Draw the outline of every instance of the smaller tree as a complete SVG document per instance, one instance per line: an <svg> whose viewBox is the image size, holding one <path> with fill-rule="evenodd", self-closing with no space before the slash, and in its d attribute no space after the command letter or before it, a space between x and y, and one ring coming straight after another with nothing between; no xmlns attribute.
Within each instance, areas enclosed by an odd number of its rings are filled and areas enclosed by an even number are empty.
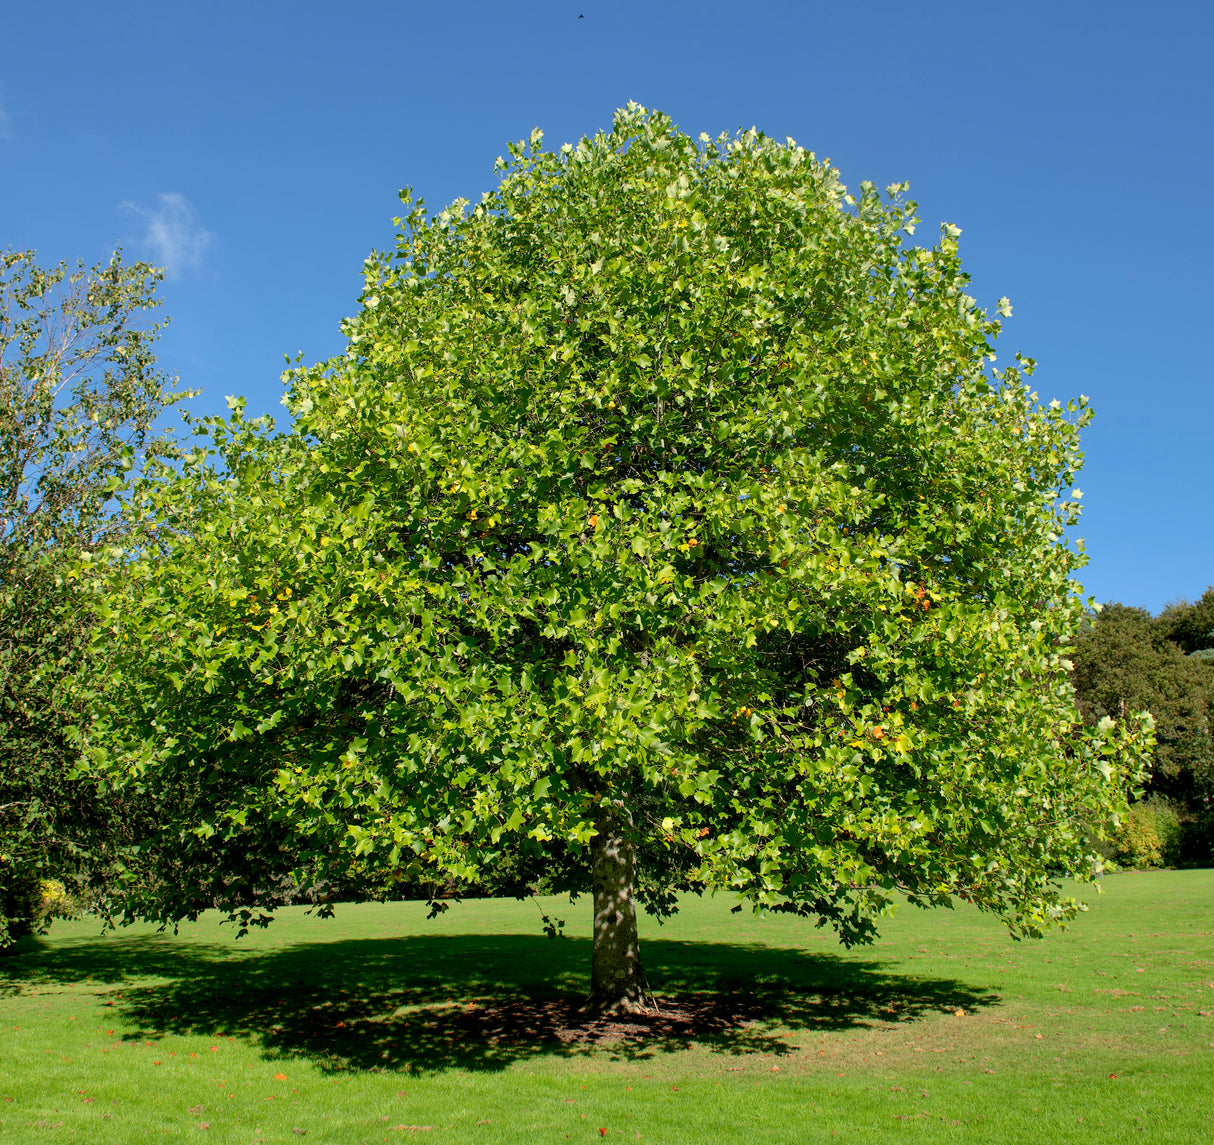
<svg viewBox="0 0 1214 1145"><path fill-rule="evenodd" d="M147 320L160 301L154 294L162 273L144 263L124 264L120 252L96 267L38 266L33 250L0 253L0 946L35 925L40 882L52 876L82 876L125 835L131 820L131 794L101 796L92 783L71 777L79 754L72 731L83 716L70 686L80 668L82 647L91 625L91 612L61 574L80 549L120 541L124 525L114 506L121 478L149 456L166 452L168 439L157 432L156 419L182 395L156 367L155 344L164 323Z"/></svg>

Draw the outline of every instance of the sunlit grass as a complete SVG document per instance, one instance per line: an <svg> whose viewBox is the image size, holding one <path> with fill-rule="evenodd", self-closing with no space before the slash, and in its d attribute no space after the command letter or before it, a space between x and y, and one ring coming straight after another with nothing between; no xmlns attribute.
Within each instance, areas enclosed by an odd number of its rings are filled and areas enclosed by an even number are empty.
<svg viewBox="0 0 1214 1145"><path fill-rule="evenodd" d="M1214 871L1119 873L1071 930L1036 943L1013 943L996 923L970 910L898 913L874 947L847 952L803 921L730 914L727 900L691 900L665 928L646 920L641 941L651 984L662 998L699 1000L704 1028L591 1044L554 1041L544 1021L587 990L589 904L548 901L543 909L569 919L568 939L547 940L534 903L469 902L430 922L421 903L348 906L328 922L288 909L269 930L238 941L211 916L164 936L145 926L100 936L95 922L56 923L51 936L0 959L0 1141L153 1141L370 1143L418 1138L477 1142L624 1139L661 1143L741 1140L834 1142L1211 1141L1214 1131L1209 1095L1214 1071ZM731 1029L733 1013L752 1019Z"/></svg>

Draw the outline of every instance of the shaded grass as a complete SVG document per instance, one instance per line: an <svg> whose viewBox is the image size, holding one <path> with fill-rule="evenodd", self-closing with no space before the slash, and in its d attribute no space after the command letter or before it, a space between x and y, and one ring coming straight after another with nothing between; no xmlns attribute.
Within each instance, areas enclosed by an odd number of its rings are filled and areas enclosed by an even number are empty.
<svg viewBox="0 0 1214 1145"><path fill-rule="evenodd" d="M1071 930L1037 943L1013 943L996 923L972 911L898 912L876 946L847 953L801 920L731 916L725 900L690 900L671 924L645 927L642 948L651 983L676 1017L640 1029L585 1026L574 1010L588 988L588 925L555 942L542 937L531 903L469 902L428 923L421 903L349 906L325 922L288 909L270 929L238 941L212 917L167 936L139 927L100 937L90 922L58 924L52 935L0 960L0 1140L152 1140L377 1142L419 1136L457 1141L590 1140L606 1135L660 1142L745 1138L774 1141L1210 1141L1214 1120L1205 1101L1214 1067L1214 871L1119 873ZM545 911L588 923L586 900L545 904Z"/></svg>

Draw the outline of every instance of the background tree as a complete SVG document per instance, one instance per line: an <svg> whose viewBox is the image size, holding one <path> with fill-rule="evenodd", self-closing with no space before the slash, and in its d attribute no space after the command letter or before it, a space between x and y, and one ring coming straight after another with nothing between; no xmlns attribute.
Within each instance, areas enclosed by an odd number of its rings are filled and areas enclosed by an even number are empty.
<svg viewBox="0 0 1214 1145"><path fill-rule="evenodd" d="M1081 730L1062 660L1082 616L1062 531L1078 511L1064 493L1077 464L1082 405L1040 407L1018 367L988 371L998 325L966 294L953 225L933 248L910 246L914 206L864 183L853 197L827 163L754 132L696 143L659 114L630 105L608 133L548 153L538 133L510 149L497 190L432 216L412 205L393 252L368 259L362 312L346 324L349 352L322 367L289 374L290 430L234 416L206 423L188 463L132 490L132 516L144 539L136 552L102 554L79 570L102 594L97 651L116 690L89 734L98 768L113 778L195 794L166 806L165 834L175 841L238 840L252 822L295 833L304 873L359 864L388 876L473 878L519 850L577 852L591 872L594 922L593 1003L607 1009L645 1004L634 901L667 910L678 887L728 890L759 908L793 911L832 924L846 943L868 939L898 890L922 906L963 895L1028 935L1075 913L1055 875L1090 871L1089 839L1104 832L1137 776L1148 733L1128 720ZM166 885L161 918L197 909Z"/></svg>
<svg viewBox="0 0 1214 1145"><path fill-rule="evenodd" d="M1174 643L1188 655L1208 660L1214 658L1214 586L1210 586L1196 603L1180 602L1170 605L1161 613L1159 620L1168 640Z"/></svg>
<svg viewBox="0 0 1214 1145"><path fill-rule="evenodd" d="M1214 859L1214 739L1211 726L1214 713L1214 658L1205 654L1214 643L1214 590L1207 590L1199 602L1171 604L1156 618L1144 610L1115 603L1104 605L1080 634L1073 657L1073 681L1084 722L1094 727L1104 717L1121 718L1123 713L1149 711L1153 717L1157 742L1145 795L1171 802L1187 821L1183 837L1184 855L1193 862Z"/></svg>
<svg viewBox="0 0 1214 1145"><path fill-rule="evenodd" d="M81 549L120 540L123 527L113 500L121 476L165 446L155 429L156 418L180 396L157 369L154 349L162 324L146 319L159 302L154 293L161 273L144 264L124 265L119 254L97 267L39 267L32 251L0 253L0 947L33 925L40 881L53 876L78 884L97 866L102 851L112 855L130 826L129 797L100 797L91 783L70 778L79 754L71 733L82 717L69 692L91 622L87 606L60 575Z"/></svg>

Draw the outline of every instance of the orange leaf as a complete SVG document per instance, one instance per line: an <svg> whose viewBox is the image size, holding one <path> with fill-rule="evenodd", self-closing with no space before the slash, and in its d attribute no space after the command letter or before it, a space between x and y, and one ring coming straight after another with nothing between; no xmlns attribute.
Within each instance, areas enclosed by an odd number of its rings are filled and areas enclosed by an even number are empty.
<svg viewBox="0 0 1214 1145"><path fill-rule="evenodd" d="M273 1078L274 1080L283 1081L287 1080L287 1076L283 1073L280 1072L275 1074Z"/></svg>

